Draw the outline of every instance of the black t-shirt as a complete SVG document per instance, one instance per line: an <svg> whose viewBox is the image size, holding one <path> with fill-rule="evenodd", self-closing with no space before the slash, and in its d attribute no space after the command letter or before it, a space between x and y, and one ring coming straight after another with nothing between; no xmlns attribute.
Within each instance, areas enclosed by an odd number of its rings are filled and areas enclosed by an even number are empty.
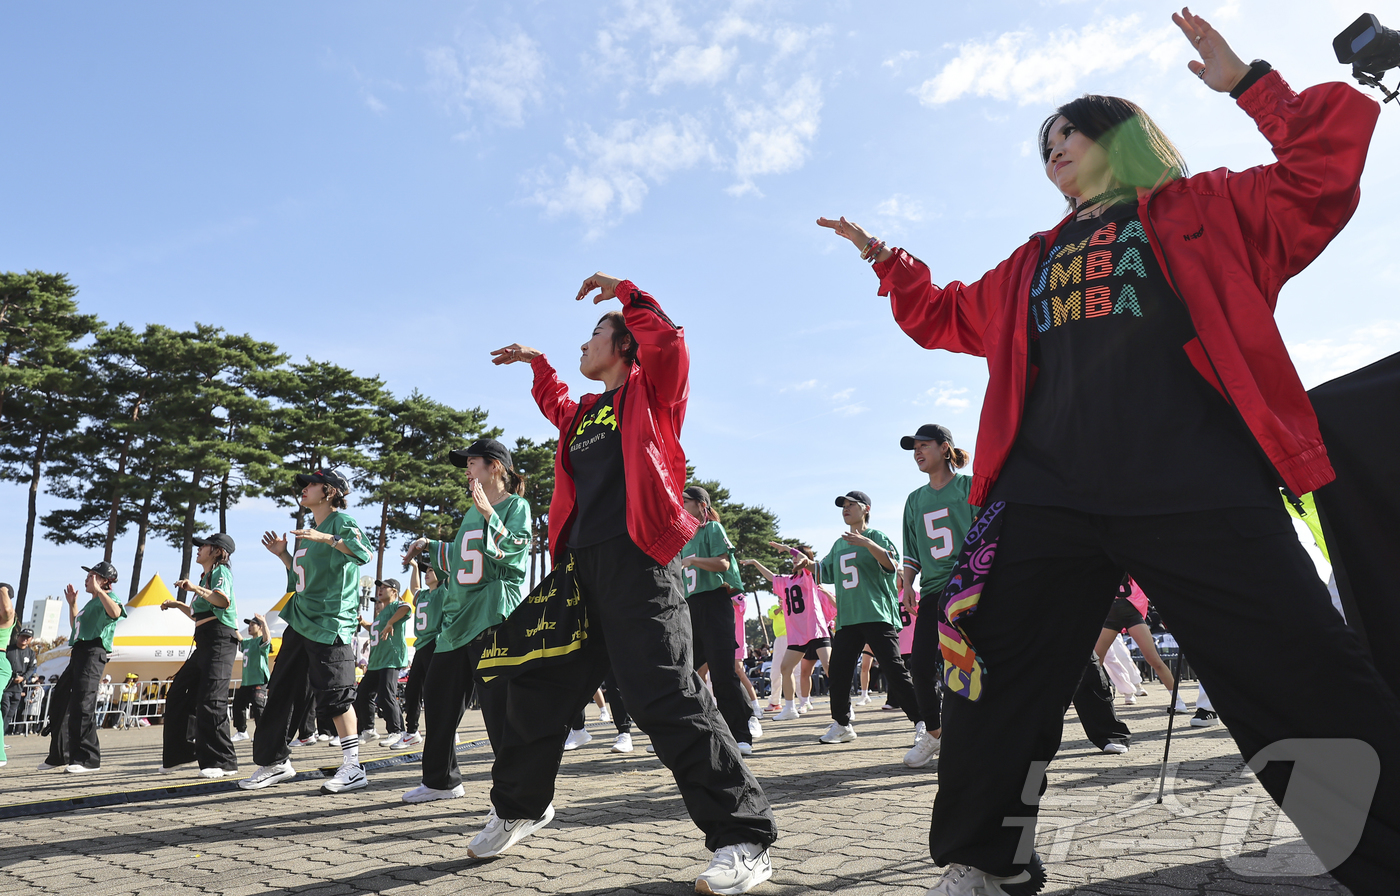
<svg viewBox="0 0 1400 896"><path fill-rule="evenodd" d="M1095 218L1067 223L1038 269L1030 294L1030 363L1040 368L1026 404L1019 434L995 487L998 499L1115 515L1159 514L1238 506L1279 506L1275 477L1243 422L1227 402L1193 367L1183 347L1196 337L1186 308L1170 287L1153 254L1134 203L1124 203Z"/></svg>
<svg viewBox="0 0 1400 896"><path fill-rule="evenodd" d="M576 490L576 509L567 544L571 547L584 547L596 544L627 532L625 483L622 447L615 407L617 389L603 394L589 411L579 416L569 440L569 459Z"/></svg>

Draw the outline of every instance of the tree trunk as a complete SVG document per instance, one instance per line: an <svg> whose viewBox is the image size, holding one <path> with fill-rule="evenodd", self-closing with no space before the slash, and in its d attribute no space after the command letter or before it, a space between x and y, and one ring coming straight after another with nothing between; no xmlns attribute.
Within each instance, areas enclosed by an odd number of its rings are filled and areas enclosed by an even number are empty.
<svg viewBox="0 0 1400 896"><path fill-rule="evenodd" d="M21 620L29 582L37 514L37 498L48 433L44 431L39 436L31 466L31 478L27 506L27 522L20 580L15 601L16 620Z"/></svg>
<svg viewBox="0 0 1400 896"><path fill-rule="evenodd" d="M108 562L112 559L122 491L122 478L125 474L130 452L131 443L134 438L134 432L129 432L123 443L115 478L112 495L112 506L109 514L108 529L104 546L104 560ZM145 397L146 386L143 385L142 392L138 396L133 406L131 417L133 423L139 419L140 409ZM151 378L147 375L147 382Z"/></svg>
<svg viewBox="0 0 1400 896"><path fill-rule="evenodd" d="M189 499L182 528L181 567L180 578L185 580L189 577L192 564L192 545L190 541L194 534L198 501L197 497L202 471L196 469L192 471L189 489ZM182 603L186 602L187 591L180 589L175 597Z"/></svg>
<svg viewBox="0 0 1400 896"><path fill-rule="evenodd" d="M219 503L219 532L228 532L227 516L228 500L231 472L231 466L230 470L226 472L222 478Z"/></svg>
<svg viewBox="0 0 1400 896"><path fill-rule="evenodd" d="M379 581L383 579L384 554L386 549L387 533L388 501L386 498L382 503L377 561L375 578Z"/></svg>
<svg viewBox="0 0 1400 896"><path fill-rule="evenodd" d="M128 602L135 598L140 586L140 579L145 549L149 528L149 521L152 510L154 497L154 489L150 489L144 500L138 525L138 533L128 598Z"/></svg>

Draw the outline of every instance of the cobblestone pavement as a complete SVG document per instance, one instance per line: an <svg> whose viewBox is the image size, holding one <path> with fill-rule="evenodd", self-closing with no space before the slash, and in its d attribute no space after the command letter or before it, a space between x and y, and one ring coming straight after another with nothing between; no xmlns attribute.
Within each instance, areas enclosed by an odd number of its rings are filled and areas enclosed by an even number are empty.
<svg viewBox="0 0 1400 896"><path fill-rule="evenodd" d="M554 823L495 861L472 862L465 849L488 812L490 746L462 752L465 799L414 805L401 803L400 794L419 782L416 761L373 772L368 790L323 797L312 780L293 781L261 791L211 794L0 820L0 892L7 894L229 896L457 893L684 894L709 858L669 776L637 733L635 753L611 754L612 725L589 721L594 742L566 755L559 778ZM1071 710L1061 754L1051 769L1036 846L1051 869L1046 894L1346 894L1331 877L1259 877L1255 870L1295 866L1311 857L1283 819L1255 781L1241 775L1243 765L1223 727L1175 729L1167 799L1155 804L1168 696L1157 687L1135 707L1119 707L1138 739L1123 756L1103 755L1086 742ZM824 702L800 721L768 722L749 762L776 807L781 836L773 851L774 878L754 893L920 894L940 876L927 854L927 826L936 788L934 769L908 770L899 763L913 733L902 714L862 708L855 722L859 740L829 747L816 742L826 723ZM158 776L160 728L103 732L104 769L87 777L35 771L47 745L37 737L10 737L8 766L0 771L0 805L195 782L194 772ZM315 745L293 751L298 770L338 764L338 751ZM459 733L464 743L484 738L479 713L469 712ZM361 749L365 762L394 755L373 745ZM237 745L246 770L252 770L250 743Z"/></svg>

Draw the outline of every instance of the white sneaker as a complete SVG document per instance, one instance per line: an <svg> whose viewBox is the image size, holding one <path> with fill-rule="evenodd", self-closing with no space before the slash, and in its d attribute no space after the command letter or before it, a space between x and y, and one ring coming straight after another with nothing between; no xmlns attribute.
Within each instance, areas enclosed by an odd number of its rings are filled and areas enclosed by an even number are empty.
<svg viewBox="0 0 1400 896"><path fill-rule="evenodd" d="M235 773L217 767L212 767L208 768L202 768L199 773L199 777L205 779L220 779Z"/></svg>
<svg viewBox="0 0 1400 896"><path fill-rule="evenodd" d="M798 707L799 713L804 713L814 710L814 705L810 699L805 699Z"/></svg>
<svg viewBox="0 0 1400 896"><path fill-rule="evenodd" d="M1032 896L1041 890L1046 880L1046 873L1039 856L1033 853L1031 866L1017 875L1006 877L997 877L970 866L955 864L949 866L942 879L926 892L925 896Z"/></svg>
<svg viewBox="0 0 1400 896"><path fill-rule="evenodd" d="M231 741L234 743L244 742L250 739L250 737L246 731L236 731L231 737Z"/></svg>
<svg viewBox="0 0 1400 896"><path fill-rule="evenodd" d="M852 700L852 705L858 706L862 706L870 704L872 699L869 692L862 692L861 695Z"/></svg>
<svg viewBox="0 0 1400 896"><path fill-rule="evenodd" d="M360 789L367 786L368 780L361 764L343 763L337 770L334 776L323 784L320 790L324 794L330 794Z"/></svg>
<svg viewBox="0 0 1400 896"><path fill-rule="evenodd" d="M751 743L741 741L737 743L738 752L743 756L748 756L753 754L753 748Z"/></svg>
<svg viewBox="0 0 1400 896"><path fill-rule="evenodd" d="M1125 696L1124 701L1125 705L1136 705L1137 701L1137 694Z"/></svg>
<svg viewBox="0 0 1400 896"><path fill-rule="evenodd" d="M941 747L941 738L925 733L916 742L914 746L904 756L903 763L907 768L923 768L929 765Z"/></svg>
<svg viewBox="0 0 1400 896"><path fill-rule="evenodd" d="M610 749L611 752L618 753L629 753L633 751L634 747L630 732L621 732L617 736Z"/></svg>
<svg viewBox="0 0 1400 896"><path fill-rule="evenodd" d="M1123 754L1129 752L1129 747L1124 744L1116 742L1109 742L1103 747L1102 752L1106 754Z"/></svg>
<svg viewBox="0 0 1400 896"><path fill-rule="evenodd" d="M748 721L748 730L752 739L756 740L762 737L763 732L761 724L757 717L751 716Z"/></svg>
<svg viewBox="0 0 1400 896"><path fill-rule="evenodd" d="M555 815L552 803L546 807L545 814L537 820L523 819L506 820L498 817L493 807L488 817L486 825L468 844L468 853L470 857L479 859L492 857L499 854L531 834L549 824Z"/></svg>
<svg viewBox="0 0 1400 896"><path fill-rule="evenodd" d="M831 744L844 743L855 740L858 736L852 725L843 725L833 720L826 732L818 738L821 743Z"/></svg>
<svg viewBox="0 0 1400 896"><path fill-rule="evenodd" d="M754 716L759 719L762 720L764 716L764 712L761 703L757 700L753 700L750 705Z"/></svg>
<svg viewBox="0 0 1400 896"><path fill-rule="evenodd" d="M367 744L375 741L379 738L377 732L373 729L367 729L358 733L358 739L360 744Z"/></svg>
<svg viewBox="0 0 1400 896"><path fill-rule="evenodd" d="M238 786L242 789L250 790L261 789L271 785L295 776L296 772L289 760L284 760L281 764L266 766L260 766L250 777L239 782Z"/></svg>
<svg viewBox="0 0 1400 896"><path fill-rule="evenodd" d="M610 713L606 707L604 707L599 709L598 720L600 722L611 722L612 720Z"/></svg>
<svg viewBox="0 0 1400 896"><path fill-rule="evenodd" d="M37 771L46 771L61 768L66 768L65 765L50 764L45 761L40 763L37 767Z"/></svg>
<svg viewBox="0 0 1400 896"><path fill-rule="evenodd" d="M927 732L926 722L919 721L915 726L913 743L916 745L926 736Z"/></svg>
<svg viewBox="0 0 1400 896"><path fill-rule="evenodd" d="M566 751L571 751L576 749L580 746L589 743L593 738L591 734L585 729L580 729L576 730L571 730L564 743L563 749Z"/></svg>
<svg viewBox="0 0 1400 896"><path fill-rule="evenodd" d="M757 844L746 843L721 847L715 853L707 869L698 876L694 891L698 894L742 894L770 878L772 873L771 863L767 849Z"/></svg>
<svg viewBox="0 0 1400 896"><path fill-rule="evenodd" d="M192 760L185 762L170 766L161 766L158 771L162 774L171 774L181 769L195 764L197 760Z"/></svg>
<svg viewBox="0 0 1400 896"><path fill-rule="evenodd" d="M404 793L401 797L402 801L409 803L415 803L460 798L464 796L464 787L460 784L449 790L435 789L422 784Z"/></svg>
<svg viewBox="0 0 1400 896"><path fill-rule="evenodd" d="M402 740L404 736L404 732L393 732L388 734L385 738L379 740L379 746L382 748L392 748Z"/></svg>
<svg viewBox="0 0 1400 896"><path fill-rule="evenodd" d="M304 739L293 738L288 744L290 748L293 748L312 745L318 741L314 735Z"/></svg>
<svg viewBox="0 0 1400 896"><path fill-rule="evenodd" d="M331 740L331 736L327 734L321 733L316 736L316 740L322 743L326 743Z"/></svg>
<svg viewBox="0 0 1400 896"><path fill-rule="evenodd" d="M65 767L66 773L78 774L101 771L100 767L91 768L74 763Z"/></svg>
<svg viewBox="0 0 1400 896"><path fill-rule="evenodd" d="M425 742L422 735L416 732L412 733L405 732L397 741L389 746L390 751L406 751Z"/></svg>
<svg viewBox="0 0 1400 896"><path fill-rule="evenodd" d="M782 721L799 719L801 715L797 708L794 704L787 704L776 715L772 716L772 721Z"/></svg>
<svg viewBox="0 0 1400 896"><path fill-rule="evenodd" d="M339 736L333 737L335 738L330 738L327 742L330 747L336 748L340 748L341 740Z"/></svg>

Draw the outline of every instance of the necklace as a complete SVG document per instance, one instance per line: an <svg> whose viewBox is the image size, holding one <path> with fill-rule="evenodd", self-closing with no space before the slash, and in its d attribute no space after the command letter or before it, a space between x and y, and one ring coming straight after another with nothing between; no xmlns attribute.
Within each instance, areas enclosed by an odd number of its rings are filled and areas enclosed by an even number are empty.
<svg viewBox="0 0 1400 896"><path fill-rule="evenodd" d="M1126 197L1136 192L1133 188L1121 187L1107 190L1080 204L1076 209L1076 215L1081 214L1099 204Z"/></svg>

